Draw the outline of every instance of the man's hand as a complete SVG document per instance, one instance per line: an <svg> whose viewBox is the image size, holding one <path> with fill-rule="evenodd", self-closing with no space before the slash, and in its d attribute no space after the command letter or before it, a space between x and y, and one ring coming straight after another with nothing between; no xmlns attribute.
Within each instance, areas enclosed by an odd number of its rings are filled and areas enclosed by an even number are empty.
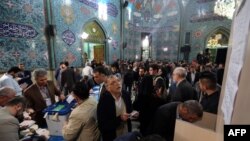
<svg viewBox="0 0 250 141"><path fill-rule="evenodd" d="M27 120L31 120L31 118L30 114L26 111L24 111L23 114L24 119Z"/></svg>
<svg viewBox="0 0 250 141"><path fill-rule="evenodd" d="M129 114L127 113L125 113L121 115L121 120L123 121L127 121L127 120L129 116Z"/></svg>

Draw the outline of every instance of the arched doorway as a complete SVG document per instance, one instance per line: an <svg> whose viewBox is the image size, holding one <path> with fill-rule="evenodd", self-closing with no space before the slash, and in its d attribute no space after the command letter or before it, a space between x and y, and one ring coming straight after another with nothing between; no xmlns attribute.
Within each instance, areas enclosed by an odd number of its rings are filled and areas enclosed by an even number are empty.
<svg viewBox="0 0 250 141"><path fill-rule="evenodd" d="M223 27L218 27L220 28L217 28L207 36L206 45L206 52L204 53L209 53L211 61L218 64L219 63L225 63L227 50L229 41L229 37L230 35L229 30Z"/></svg>
<svg viewBox="0 0 250 141"><path fill-rule="evenodd" d="M82 37L82 47L83 59L84 65L87 61L88 62L95 60L97 63L101 63L106 60L106 41L106 37L105 33L103 29L100 25L96 20L92 20L94 21L87 22L84 26L82 32L83 30Z"/></svg>

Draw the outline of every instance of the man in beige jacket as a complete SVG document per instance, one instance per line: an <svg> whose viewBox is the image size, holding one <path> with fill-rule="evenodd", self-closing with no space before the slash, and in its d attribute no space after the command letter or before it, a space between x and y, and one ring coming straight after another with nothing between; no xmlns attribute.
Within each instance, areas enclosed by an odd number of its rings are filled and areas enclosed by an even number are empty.
<svg viewBox="0 0 250 141"><path fill-rule="evenodd" d="M97 122L95 117L97 104L94 98L90 97L89 98L89 93L86 85L80 82L78 82L73 89L72 93L71 93L77 102L78 106L74 109L69 117L68 122L66 122L64 126L62 131L64 139L67 141L97 141L99 138L100 134L98 129Z"/></svg>

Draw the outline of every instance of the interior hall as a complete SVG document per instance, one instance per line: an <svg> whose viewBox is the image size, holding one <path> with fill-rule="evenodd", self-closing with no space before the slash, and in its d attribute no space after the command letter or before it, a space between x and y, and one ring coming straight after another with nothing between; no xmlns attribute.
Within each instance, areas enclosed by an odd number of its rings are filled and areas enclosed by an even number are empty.
<svg viewBox="0 0 250 141"><path fill-rule="evenodd" d="M250 49L250 17L249 13L250 1L246 0L0 0L0 140L7 141L33 141L37 140L60 141L184 141L222 141L238 135L236 131L230 129L242 128L250 130L250 115L248 111L250 97L249 93ZM245 136L246 132L238 139L243 141Z"/></svg>

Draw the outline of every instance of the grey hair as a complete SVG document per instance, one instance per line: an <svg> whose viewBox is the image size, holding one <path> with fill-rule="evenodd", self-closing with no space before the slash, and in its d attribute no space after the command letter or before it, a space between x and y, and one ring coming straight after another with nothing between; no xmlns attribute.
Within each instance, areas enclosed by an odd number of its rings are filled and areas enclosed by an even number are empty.
<svg viewBox="0 0 250 141"><path fill-rule="evenodd" d="M16 94L15 90L9 87L3 86L5 87L1 87L0 90L0 96L7 96L13 94L15 94L16 96Z"/></svg>
<svg viewBox="0 0 250 141"><path fill-rule="evenodd" d="M38 77L42 77L47 76L47 71L46 70L42 68L37 68L39 69L35 69L33 72L33 77L36 81Z"/></svg>
<svg viewBox="0 0 250 141"><path fill-rule="evenodd" d="M202 106L198 101L194 100L188 100L184 102L182 106L186 108L189 114L194 114L201 118L203 115L203 108Z"/></svg>
<svg viewBox="0 0 250 141"><path fill-rule="evenodd" d="M181 67L176 67L174 71L178 76L182 78L186 78L187 74L187 72L185 68Z"/></svg>
<svg viewBox="0 0 250 141"><path fill-rule="evenodd" d="M107 81L105 83L105 87L108 87L108 82L107 84L108 80L109 80L113 78L115 78L119 80L120 82L121 80L121 79L115 75L110 75L107 77Z"/></svg>
<svg viewBox="0 0 250 141"><path fill-rule="evenodd" d="M22 104L23 109L24 108L26 101L26 99L25 98L20 96L17 96L9 100L6 104L6 106L12 106L20 104Z"/></svg>

